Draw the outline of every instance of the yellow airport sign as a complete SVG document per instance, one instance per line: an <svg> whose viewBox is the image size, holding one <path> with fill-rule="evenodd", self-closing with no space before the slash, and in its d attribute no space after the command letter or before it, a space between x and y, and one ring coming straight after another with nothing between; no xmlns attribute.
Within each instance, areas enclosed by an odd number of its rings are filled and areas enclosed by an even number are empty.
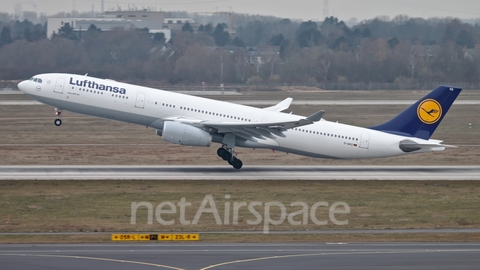
<svg viewBox="0 0 480 270"><path fill-rule="evenodd" d="M138 237L139 235L139 240L142 241L148 241L152 240L150 238L150 234L139 234Z"/></svg>
<svg viewBox="0 0 480 270"><path fill-rule="evenodd" d="M175 241L198 241L199 239L199 234L173 234L172 240Z"/></svg>
<svg viewBox="0 0 480 270"><path fill-rule="evenodd" d="M157 236L157 240L162 241L171 241L172 239L172 235L170 234L158 234Z"/></svg>
<svg viewBox="0 0 480 270"><path fill-rule="evenodd" d="M111 241L199 241L199 234L111 234Z"/></svg>
<svg viewBox="0 0 480 270"><path fill-rule="evenodd" d="M135 241L139 240L139 235L137 234L112 234L112 236L111 236L113 241Z"/></svg>

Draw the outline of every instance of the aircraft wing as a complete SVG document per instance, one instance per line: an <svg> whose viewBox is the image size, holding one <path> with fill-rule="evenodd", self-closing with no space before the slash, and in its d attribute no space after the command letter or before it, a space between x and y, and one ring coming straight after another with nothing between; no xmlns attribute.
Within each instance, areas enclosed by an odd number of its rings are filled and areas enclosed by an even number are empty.
<svg viewBox="0 0 480 270"><path fill-rule="evenodd" d="M207 127L211 129L215 129L217 133L232 133L241 138L257 142L259 139L263 140L267 138L275 139L277 137L287 137L282 133L288 129L309 125L320 120L326 111L321 110L307 117L292 121L257 122L230 122L222 121L204 120L174 116L161 119L164 121L174 121L199 127L200 126Z"/></svg>
<svg viewBox="0 0 480 270"><path fill-rule="evenodd" d="M208 120L200 122L201 125L217 129L217 133L233 133L237 136L248 140L257 141L258 138L263 140L267 138L275 139L277 137L285 137L282 131L289 129L308 125L321 120L322 117L326 111L321 110L307 117L298 120L290 121L259 122L228 122L212 121Z"/></svg>
<svg viewBox="0 0 480 270"><path fill-rule="evenodd" d="M273 106L271 106L263 109L266 110L271 111L280 112L284 110L288 109L293 100L293 99L289 97L284 100Z"/></svg>

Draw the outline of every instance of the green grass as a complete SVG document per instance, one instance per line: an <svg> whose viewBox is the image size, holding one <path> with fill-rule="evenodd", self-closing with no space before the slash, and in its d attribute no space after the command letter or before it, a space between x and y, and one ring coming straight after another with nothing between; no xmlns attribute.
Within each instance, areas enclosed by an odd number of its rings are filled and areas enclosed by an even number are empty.
<svg viewBox="0 0 480 270"><path fill-rule="evenodd" d="M301 201L307 203L309 207L318 202L326 202L330 205L341 201L347 203L351 209L350 214L337 214L338 220L348 220L348 224L342 226L333 224L330 220L326 226L313 224L309 216L308 225L291 225L288 221L276 226L271 226L270 230L379 229L429 228L474 228L480 226L480 201L478 197L480 190L480 183L464 181L258 181L1 181L0 217L4 220L0 226L1 232L78 232L145 231L150 232L262 230L264 224L254 225L247 224L247 220L254 220L255 216L244 207L239 212L239 221L237 225L232 225L233 203L244 201L248 203L258 201L263 203L277 201L285 204L288 214L301 208L289 206L291 202ZM206 195L212 195L223 223L225 201L231 202L229 225L217 224L212 214L204 213L197 225L181 225L179 219L179 214L163 214L165 220L175 220L175 225L162 225L153 218L153 224L147 224L147 208L142 207L137 210L137 224L130 224L131 202L149 202L155 207L162 202L169 201L177 204L182 197L193 204L186 210L186 220L192 220ZM319 220L328 220L328 207L319 207L316 213ZM279 218L280 212L274 206L270 215L275 219ZM256 208L260 215L264 215L264 206ZM225 199L225 195L230 195L231 199ZM301 220L299 215L294 220ZM6 224L8 215L10 219Z"/></svg>

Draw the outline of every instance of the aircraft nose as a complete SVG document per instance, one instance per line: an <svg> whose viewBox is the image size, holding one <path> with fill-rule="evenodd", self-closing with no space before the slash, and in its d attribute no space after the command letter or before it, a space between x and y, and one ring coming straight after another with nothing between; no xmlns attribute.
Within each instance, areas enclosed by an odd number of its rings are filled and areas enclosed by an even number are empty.
<svg viewBox="0 0 480 270"><path fill-rule="evenodd" d="M26 84L27 86L27 81L25 80L23 81L20 82L20 84L19 82L17 86L19 90L25 93L27 89Z"/></svg>

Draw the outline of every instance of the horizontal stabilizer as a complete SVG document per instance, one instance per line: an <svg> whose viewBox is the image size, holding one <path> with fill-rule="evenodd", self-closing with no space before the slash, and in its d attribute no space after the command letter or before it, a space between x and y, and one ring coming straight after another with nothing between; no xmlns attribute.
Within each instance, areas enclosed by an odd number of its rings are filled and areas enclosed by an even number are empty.
<svg viewBox="0 0 480 270"><path fill-rule="evenodd" d="M399 143L399 148L404 152L408 153L417 151L422 152L428 151L429 152L442 151L446 148L456 148L456 146L440 144L440 143L425 144L421 144L413 141L411 140L404 140Z"/></svg>

